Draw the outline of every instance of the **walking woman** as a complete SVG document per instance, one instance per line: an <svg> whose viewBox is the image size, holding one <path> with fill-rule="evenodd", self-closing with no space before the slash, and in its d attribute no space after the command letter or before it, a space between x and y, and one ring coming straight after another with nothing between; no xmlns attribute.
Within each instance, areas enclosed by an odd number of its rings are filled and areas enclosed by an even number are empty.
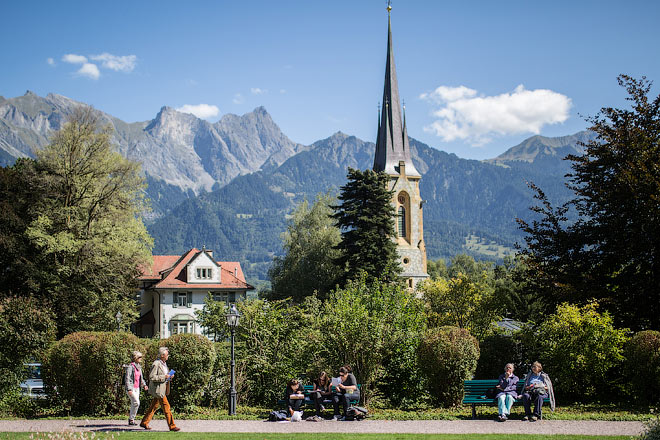
<svg viewBox="0 0 660 440"><path fill-rule="evenodd" d="M142 373L141 364L143 357L142 353L138 351L134 351L132 354L132 361L126 370L125 385L127 394L130 400L130 407L128 425L137 425L135 419L140 403L140 394L141 388L146 391L148 389Z"/></svg>

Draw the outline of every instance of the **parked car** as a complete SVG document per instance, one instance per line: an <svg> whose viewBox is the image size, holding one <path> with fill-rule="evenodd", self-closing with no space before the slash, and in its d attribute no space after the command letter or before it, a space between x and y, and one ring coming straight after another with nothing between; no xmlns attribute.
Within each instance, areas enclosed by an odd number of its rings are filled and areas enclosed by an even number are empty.
<svg viewBox="0 0 660 440"><path fill-rule="evenodd" d="M27 379L20 384L22 394L34 399L46 398L41 372L41 363L28 363L24 365L27 370Z"/></svg>

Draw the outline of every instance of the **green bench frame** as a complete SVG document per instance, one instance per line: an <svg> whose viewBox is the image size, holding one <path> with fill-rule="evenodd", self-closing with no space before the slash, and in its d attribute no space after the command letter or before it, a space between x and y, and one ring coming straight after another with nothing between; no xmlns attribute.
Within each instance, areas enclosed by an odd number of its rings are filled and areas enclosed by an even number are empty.
<svg viewBox="0 0 660 440"><path fill-rule="evenodd" d="M476 420L476 406L480 405L497 406L497 399L488 399L485 395L487 390L496 386L498 383L498 379L488 379L486 380L464 380L464 395L462 403L465 404L470 404L472 407L472 418ZM524 380L519 380L517 387L517 391L519 395L523 394ZM522 405L522 399L514 399L514 405ZM548 404L550 401L549 396L544 397L544 404Z"/></svg>
<svg viewBox="0 0 660 440"><path fill-rule="evenodd" d="M310 395L314 389L314 385L303 385L303 391L305 396L303 404L303 407L308 408L314 408L314 402ZM278 407L285 407L286 403L285 399L280 399L277 403ZM331 398L325 398L323 402L324 406L333 404ZM360 401L352 398L349 402L350 405L357 405ZM358 390L361 390L361 384L357 384ZM332 387L333 392L335 387Z"/></svg>

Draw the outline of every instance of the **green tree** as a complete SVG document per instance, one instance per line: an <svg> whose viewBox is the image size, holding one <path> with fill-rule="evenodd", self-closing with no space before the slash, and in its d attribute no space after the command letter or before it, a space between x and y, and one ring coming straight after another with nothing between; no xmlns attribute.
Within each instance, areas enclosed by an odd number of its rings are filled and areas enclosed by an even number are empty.
<svg viewBox="0 0 660 440"><path fill-rule="evenodd" d="M392 192L387 189L389 178L384 172L364 171L349 168L347 177L348 181L341 189L339 199L342 203L336 207L334 216L341 231L341 241L337 247L343 252L337 260L340 267L345 269L345 280L355 276L363 270L369 278L396 281L401 270L398 261L396 246L392 239L395 235L394 226L394 208L392 204Z"/></svg>
<svg viewBox="0 0 660 440"><path fill-rule="evenodd" d="M340 268L334 263L340 256L340 251L336 248L342 238L333 218L331 205L336 202L336 198L326 194L317 196L316 200L312 206L305 200L294 211L286 232L282 234L283 247L285 252L283 257L275 257L269 275L272 285L270 296L274 299L281 299L289 297L300 303L305 297L316 293L319 298L324 299L337 283L341 274Z"/></svg>
<svg viewBox="0 0 660 440"><path fill-rule="evenodd" d="M210 338L212 336L214 341L223 341L228 335L228 328L226 318L228 311L227 304L223 301L215 301L209 291L204 301L204 305L202 309L195 312L199 325L204 328L205 328Z"/></svg>
<svg viewBox="0 0 660 440"><path fill-rule="evenodd" d="M597 116L587 119L598 138L583 145L586 151L583 156L571 155L567 157L572 163L569 187L575 194L574 199L564 206L553 208L541 190L535 189L541 205L534 209L542 218L530 224L519 221L526 234L527 249L523 251L530 269L529 273L540 293L556 304L566 301L578 301L583 304L595 297L621 324L634 328L660 328L660 225L660 154L660 97L649 98L651 82L644 78L637 80L621 74L617 81L627 90L632 109L602 108ZM572 208L580 219L572 224L567 222L567 214Z"/></svg>
<svg viewBox="0 0 660 440"><path fill-rule="evenodd" d="M115 315L119 310L125 318L121 322L126 328L137 316L135 297L135 279L139 272L139 266L150 263L152 241L139 216L146 206L143 196L144 187L138 164L125 159L110 146L110 128L99 129L99 123L92 108L79 109L53 138L51 144L36 153L36 163L24 162L15 167L10 182L17 184L27 181L28 189L16 188L22 197L15 212L25 214L25 223L14 222L12 231L21 237L12 243L14 253L23 246L32 260L25 268L14 264L11 269L19 279L30 279L29 284L10 286L15 294L22 296L33 294L49 306L56 314L57 329L60 336L78 330L108 330L116 328Z"/></svg>

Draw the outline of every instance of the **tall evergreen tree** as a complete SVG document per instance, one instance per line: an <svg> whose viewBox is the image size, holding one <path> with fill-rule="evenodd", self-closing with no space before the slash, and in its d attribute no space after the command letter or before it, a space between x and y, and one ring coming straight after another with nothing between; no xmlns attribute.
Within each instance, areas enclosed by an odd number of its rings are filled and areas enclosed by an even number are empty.
<svg viewBox="0 0 660 440"><path fill-rule="evenodd" d="M342 253L337 262L345 271L345 280L354 279L361 270L371 279L378 279L386 281L395 281L401 271L395 243L392 239L395 235L394 226L395 211L392 202L393 192L387 189L389 178L384 172L364 171L349 168L346 185L342 187L339 199L341 203L336 207L334 216L341 231L342 239L338 246Z"/></svg>
<svg viewBox="0 0 660 440"><path fill-rule="evenodd" d="M622 74L618 79L620 85L627 90L632 109L603 108L597 116L589 119L599 138L585 144L585 154L567 156L572 163L569 188L575 192L575 198L564 206L554 209L548 202L541 190L537 188L537 197L544 205L535 209L543 218L531 224L520 222L527 235L528 248L524 251L530 270L529 274L547 296L557 304L566 300L583 303L594 297L617 318L620 324L633 328L660 328L660 95L654 99L648 98L652 83L644 78L637 80ZM572 224L565 223L567 209L576 209L580 219Z"/></svg>

